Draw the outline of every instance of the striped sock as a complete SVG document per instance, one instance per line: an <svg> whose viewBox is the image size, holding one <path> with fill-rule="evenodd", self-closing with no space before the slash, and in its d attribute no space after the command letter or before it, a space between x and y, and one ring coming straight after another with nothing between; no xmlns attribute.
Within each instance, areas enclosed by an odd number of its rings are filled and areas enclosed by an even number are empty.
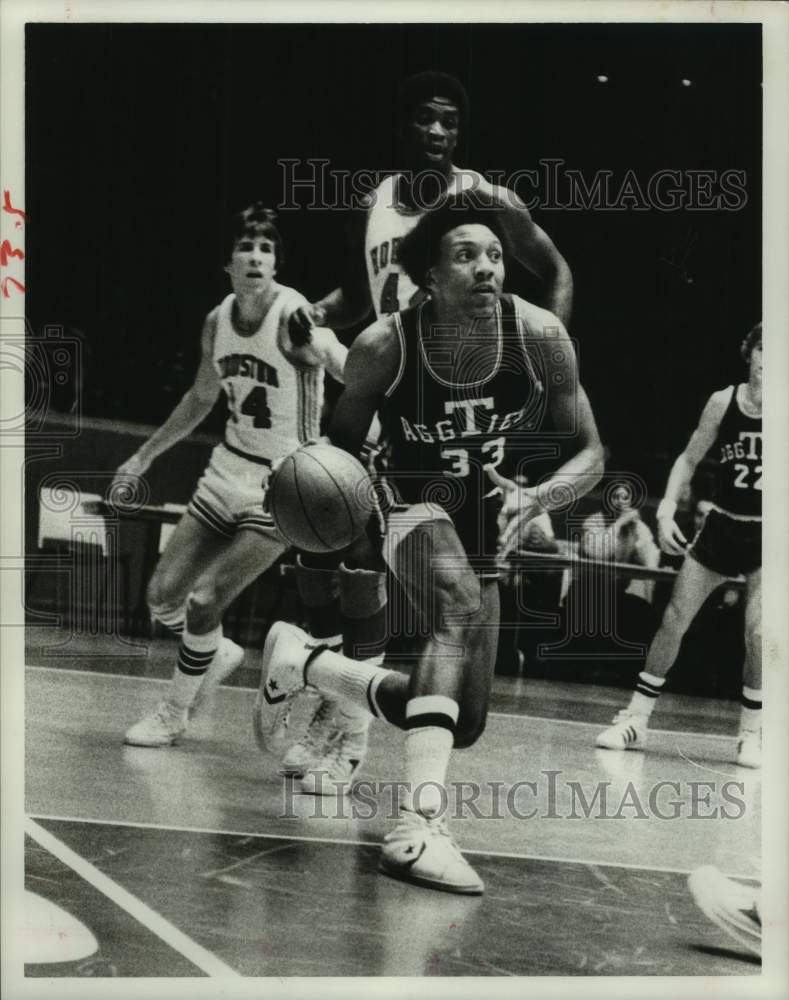
<svg viewBox="0 0 789 1000"><path fill-rule="evenodd" d="M649 718L654 708L657 700L665 683L665 677L662 678L644 671L638 674L638 681L629 706L629 712Z"/></svg>
<svg viewBox="0 0 789 1000"><path fill-rule="evenodd" d="M173 675L170 694L170 702L182 708L189 708L207 670L216 654L223 633L221 626L203 635L194 634L185 629L179 646L177 665Z"/></svg>
<svg viewBox="0 0 789 1000"><path fill-rule="evenodd" d="M742 691L740 725L740 732L757 732L761 729L762 719L762 689L754 689L744 685Z"/></svg>
<svg viewBox="0 0 789 1000"><path fill-rule="evenodd" d="M351 705L368 717L384 717L377 703L376 696L377 688L383 679L394 672L376 665L376 660L356 661L323 647L319 647L308 657L304 670L305 681L325 693Z"/></svg>
<svg viewBox="0 0 789 1000"><path fill-rule="evenodd" d="M427 814L435 814L447 808L445 783L459 712L458 702L448 697L439 695L426 695L411 698L406 705L406 742L405 746L407 786L403 804L408 808Z"/></svg>

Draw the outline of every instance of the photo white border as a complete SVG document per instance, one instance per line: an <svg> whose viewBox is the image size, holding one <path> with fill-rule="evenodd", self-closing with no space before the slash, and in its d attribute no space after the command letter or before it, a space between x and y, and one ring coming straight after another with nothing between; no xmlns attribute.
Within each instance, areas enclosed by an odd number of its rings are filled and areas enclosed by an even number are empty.
<svg viewBox="0 0 789 1000"><path fill-rule="evenodd" d="M606 978L556 977L521 980L367 979L220 980L84 979L26 979L12 946L13 928L18 921L23 884L23 781L20 748L24 746L24 629L15 626L22 614L21 533L22 524L21 450L0 436L1 511L0 522L0 695L2 699L2 996L8 999L49 997L270 997L431 996L522 995L563 998L581 990L585 997L652 996L780 997L789 991L789 950L787 946L787 887L789 724L789 614L789 531L789 364L787 292L789 285L789 101L789 6L780 3L625 0L562 0L500 0L482 5L461 0L345 0L341 2L244 0L219 4L212 0L166 0L144 3L133 0L65 0L61 2L2 0L0 7L0 44L2 57L0 139L0 189L13 191L15 203L24 206L24 147L23 110L24 22L157 22L543 22L762 23L764 44L764 194L763 265L765 345L765 558L763 576L765 675L765 758L763 770L763 863L764 959L762 976ZM22 376L2 371L2 418L24 410ZM0 299L0 332L23 330L18 298ZM0 212L0 236L24 247L8 216Z"/></svg>

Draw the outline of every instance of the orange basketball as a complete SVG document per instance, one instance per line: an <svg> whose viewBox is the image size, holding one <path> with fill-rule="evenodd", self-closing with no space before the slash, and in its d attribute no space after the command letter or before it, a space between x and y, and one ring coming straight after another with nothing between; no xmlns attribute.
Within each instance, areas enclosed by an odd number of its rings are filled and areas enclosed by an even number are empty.
<svg viewBox="0 0 789 1000"><path fill-rule="evenodd" d="M348 452L326 443L304 445L283 459L271 478L268 489L268 507L281 534L294 547L311 553L324 553L344 549L362 533L374 509L372 482L362 464Z"/></svg>

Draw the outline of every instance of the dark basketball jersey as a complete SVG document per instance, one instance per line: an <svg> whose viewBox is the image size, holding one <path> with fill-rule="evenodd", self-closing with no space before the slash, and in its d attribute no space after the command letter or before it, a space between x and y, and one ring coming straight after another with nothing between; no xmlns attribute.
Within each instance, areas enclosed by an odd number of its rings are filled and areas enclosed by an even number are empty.
<svg viewBox="0 0 789 1000"><path fill-rule="evenodd" d="M709 453L715 464L714 499L716 505L726 512L741 517L760 518L762 513L762 417L752 417L743 412L737 400L737 387L733 386L730 400L720 424L715 442Z"/></svg>
<svg viewBox="0 0 789 1000"><path fill-rule="evenodd" d="M396 501L410 505L427 502L440 506L451 515L469 557L495 557L500 496L484 470L491 465L505 475L513 475L519 458L543 422L545 397L538 353L528 343L530 327L559 324L554 316L516 297L503 295L497 310L496 350L491 352L491 332L459 338L457 328L431 323L432 303L428 301L394 315L401 349L401 366L381 408L382 446L377 465Z"/></svg>

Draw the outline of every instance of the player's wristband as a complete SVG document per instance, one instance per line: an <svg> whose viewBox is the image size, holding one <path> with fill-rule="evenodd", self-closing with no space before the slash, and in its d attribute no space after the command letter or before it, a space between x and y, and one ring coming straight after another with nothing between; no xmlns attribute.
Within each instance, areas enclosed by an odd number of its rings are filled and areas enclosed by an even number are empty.
<svg viewBox="0 0 789 1000"><path fill-rule="evenodd" d="M663 498L658 505L656 516L658 520L663 519L673 519L677 508L677 503L667 498Z"/></svg>

